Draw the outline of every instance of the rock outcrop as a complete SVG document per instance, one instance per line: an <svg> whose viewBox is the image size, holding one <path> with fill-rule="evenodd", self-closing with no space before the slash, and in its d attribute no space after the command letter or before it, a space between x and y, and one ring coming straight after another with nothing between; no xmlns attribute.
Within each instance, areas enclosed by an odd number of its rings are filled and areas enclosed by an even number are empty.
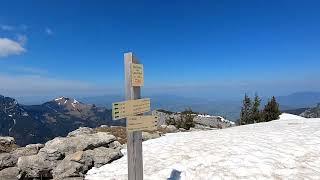
<svg viewBox="0 0 320 180"><path fill-rule="evenodd" d="M17 149L17 145L15 143L15 139L12 137L0 137L0 153L7 152L7 153L13 151L16 147Z"/></svg>
<svg viewBox="0 0 320 180"><path fill-rule="evenodd" d="M318 103L316 107L312 108L310 108L306 110L302 113L299 115L306 118L319 118L320 116L320 103Z"/></svg>
<svg viewBox="0 0 320 180"><path fill-rule="evenodd" d="M25 147L18 148L9 153L0 153L0 179L37 179L42 178L49 179L47 178L60 179L82 179L87 171L93 167L98 167L111 162L121 157L122 157L121 149L121 145L114 136L104 132L96 132L90 128L81 128L69 133L67 137L58 137L51 140L44 144L32 144Z"/></svg>

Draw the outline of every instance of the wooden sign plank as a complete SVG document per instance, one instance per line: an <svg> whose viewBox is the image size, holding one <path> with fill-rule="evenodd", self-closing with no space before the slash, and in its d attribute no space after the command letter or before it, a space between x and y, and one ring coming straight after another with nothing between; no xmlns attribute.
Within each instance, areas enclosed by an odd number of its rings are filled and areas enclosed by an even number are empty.
<svg viewBox="0 0 320 180"><path fill-rule="evenodd" d="M151 130L149 131L156 130L157 126L157 116L148 115L146 116L128 116L127 119L127 131L131 132L136 131Z"/></svg>
<svg viewBox="0 0 320 180"><path fill-rule="evenodd" d="M148 98L143 98L145 99L130 100L121 102L117 102L112 104L112 115L114 120L121 119L131 115L136 115L151 111L151 107L150 99Z"/></svg>
<svg viewBox="0 0 320 180"><path fill-rule="evenodd" d="M131 72L132 86L143 86L144 84L144 78L143 65L141 64L133 64L135 63L131 64Z"/></svg>

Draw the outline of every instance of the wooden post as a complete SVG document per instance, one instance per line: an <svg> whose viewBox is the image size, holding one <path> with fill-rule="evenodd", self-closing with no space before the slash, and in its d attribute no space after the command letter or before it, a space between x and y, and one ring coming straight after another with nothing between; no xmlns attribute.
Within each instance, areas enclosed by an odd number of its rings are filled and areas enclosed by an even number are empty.
<svg viewBox="0 0 320 180"><path fill-rule="evenodd" d="M142 147L142 132L140 131L137 131L133 132L127 132L127 146L128 168L128 180L143 180L143 168ZM124 58L125 78L125 94L126 100L131 100L140 99L141 97L141 92L140 87L132 87L131 74L131 64L134 63L139 64L138 60L134 58L133 54L134 53L130 52L124 54Z"/></svg>

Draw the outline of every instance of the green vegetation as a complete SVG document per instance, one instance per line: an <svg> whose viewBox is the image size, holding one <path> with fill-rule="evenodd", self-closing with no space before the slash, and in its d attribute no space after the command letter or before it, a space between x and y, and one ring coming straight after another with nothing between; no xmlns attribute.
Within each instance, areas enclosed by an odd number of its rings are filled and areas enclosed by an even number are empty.
<svg viewBox="0 0 320 180"><path fill-rule="evenodd" d="M271 100L270 100L262 111L260 109L261 101L260 97L256 94L254 98L253 103L250 98L246 93L243 101L243 105L241 109L239 124L241 125L250 124L261 122L267 122L273 120L279 119L279 116L281 113L279 109L279 105L277 102L275 97L273 96Z"/></svg>

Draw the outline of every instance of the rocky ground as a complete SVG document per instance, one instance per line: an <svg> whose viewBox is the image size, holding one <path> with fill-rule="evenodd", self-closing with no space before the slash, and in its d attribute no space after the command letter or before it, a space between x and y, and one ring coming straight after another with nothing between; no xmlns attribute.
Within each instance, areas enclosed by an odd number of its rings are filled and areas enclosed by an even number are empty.
<svg viewBox="0 0 320 180"><path fill-rule="evenodd" d="M94 167L98 168L115 160L123 156L121 149L126 148L127 138L126 128L119 126L110 126L103 125L98 128L93 128L83 127L71 132L65 137L57 137L43 144L30 144L24 147L20 147L15 144L15 139L11 137L0 137L0 179L12 180L17 179L83 179L87 171ZM157 130L153 131L148 131L142 132L143 141L158 138L168 133L184 132L199 131L216 129L218 128L212 128L219 124L223 123L223 119L218 119L210 117L196 118L198 127L186 130L182 128L178 129L172 125L159 124ZM219 126L219 128L225 128L230 126L228 125Z"/></svg>
<svg viewBox="0 0 320 180"><path fill-rule="evenodd" d="M32 144L22 147L14 148L0 154L0 179L12 180L21 179L82 179L87 171L93 167L100 167L117 159L123 156L120 150L122 148L121 144L117 141L115 136L106 132L98 132L90 128L81 128L69 133L67 137L58 137L51 140L44 144ZM13 144L12 138L2 138L1 143L4 144ZM4 143L4 139L6 139L6 143Z"/></svg>

